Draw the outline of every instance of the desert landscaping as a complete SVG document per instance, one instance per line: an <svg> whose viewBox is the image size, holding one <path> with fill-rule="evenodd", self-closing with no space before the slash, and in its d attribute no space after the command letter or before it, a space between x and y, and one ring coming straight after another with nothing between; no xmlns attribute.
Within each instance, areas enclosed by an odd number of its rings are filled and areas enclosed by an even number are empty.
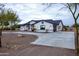
<svg viewBox="0 0 79 59"><path fill-rule="evenodd" d="M62 56L63 55L70 56L68 55L73 56L75 55L75 50L73 49L69 49L58 47L54 47L48 46L44 45L46 46L42 45L36 45L38 44L34 45L36 44L31 44L31 42L33 42L39 38L39 37L35 35L29 34L28 33L29 32L24 32L22 33L27 33L27 34L20 34L20 31L19 33L13 32L9 31L11 32L3 32L2 39L2 48L0 48L0 55L5 56L15 56L13 55L18 56L34 56L32 55L41 56L51 56L55 55ZM43 34L44 35L48 33L39 33L39 35Z"/></svg>

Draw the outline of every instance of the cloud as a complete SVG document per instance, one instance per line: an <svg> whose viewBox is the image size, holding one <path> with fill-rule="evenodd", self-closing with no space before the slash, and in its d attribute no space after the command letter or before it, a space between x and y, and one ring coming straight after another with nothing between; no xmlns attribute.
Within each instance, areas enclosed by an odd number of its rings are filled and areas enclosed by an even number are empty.
<svg viewBox="0 0 79 59"><path fill-rule="evenodd" d="M64 23L65 24L69 25L73 24L73 19L71 15L67 9L63 9L59 11L60 8L65 6L62 5L64 4L54 4L50 7L44 11L44 9L47 7L44 5L42 5L38 3L39 4L33 4L35 3L31 4L28 3L26 4L17 3L19 4L14 3L16 4L6 4L5 8L10 8L15 11L16 11L19 16L19 18L23 21L20 23L25 23L31 20L37 19L35 20L42 19L59 19L57 20L61 19Z"/></svg>

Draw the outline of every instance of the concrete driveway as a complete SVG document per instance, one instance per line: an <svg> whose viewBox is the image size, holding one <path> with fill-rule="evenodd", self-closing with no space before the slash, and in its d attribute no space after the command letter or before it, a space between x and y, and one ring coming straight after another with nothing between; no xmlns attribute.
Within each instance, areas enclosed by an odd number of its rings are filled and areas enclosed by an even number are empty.
<svg viewBox="0 0 79 59"><path fill-rule="evenodd" d="M75 49L74 35L74 32L59 32L45 33L41 33L27 32L7 32L8 33L12 33L25 34L33 34L38 36L39 38L33 42L31 42L31 44L40 45L46 46L57 47L66 48L71 49ZM6 32L2 32L5 33L6 33Z"/></svg>
<svg viewBox="0 0 79 59"><path fill-rule="evenodd" d="M58 47L71 49L75 49L75 45L74 36L74 32L55 32L51 33L47 33L39 35L39 37L36 41L32 42L32 44L41 45L49 46L54 47Z"/></svg>

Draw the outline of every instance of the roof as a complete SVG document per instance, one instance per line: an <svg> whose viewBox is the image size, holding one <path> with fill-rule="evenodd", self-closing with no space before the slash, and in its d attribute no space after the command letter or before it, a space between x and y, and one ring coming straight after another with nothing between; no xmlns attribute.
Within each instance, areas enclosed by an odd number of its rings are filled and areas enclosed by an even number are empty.
<svg viewBox="0 0 79 59"><path fill-rule="evenodd" d="M39 22L44 21L52 24L59 25L60 22L62 22L62 20L56 20L49 19L45 20L31 20L35 22L34 24L38 23Z"/></svg>
<svg viewBox="0 0 79 59"><path fill-rule="evenodd" d="M30 25L30 23L30 22L34 21L36 23L32 24L31 25L33 25L39 22L44 21L55 25L59 25L60 21L63 25L62 20L54 20L50 19L42 20L44 19L40 20L32 20L24 24L22 25Z"/></svg>

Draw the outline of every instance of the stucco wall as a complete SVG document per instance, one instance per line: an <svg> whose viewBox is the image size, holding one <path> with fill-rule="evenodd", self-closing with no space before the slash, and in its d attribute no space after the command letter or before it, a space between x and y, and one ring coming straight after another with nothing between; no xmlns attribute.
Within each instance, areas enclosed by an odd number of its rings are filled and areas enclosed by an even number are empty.
<svg viewBox="0 0 79 59"><path fill-rule="evenodd" d="M45 30L52 31L53 31L53 24L52 24L45 22L42 24L42 22L40 22L36 24L33 26L37 29L35 30L40 30L40 26L43 25L45 25Z"/></svg>
<svg viewBox="0 0 79 59"><path fill-rule="evenodd" d="M28 30L28 27L26 26L21 26L20 29L21 31Z"/></svg>
<svg viewBox="0 0 79 59"><path fill-rule="evenodd" d="M61 31L63 27L61 21L58 26L57 24L57 31Z"/></svg>

